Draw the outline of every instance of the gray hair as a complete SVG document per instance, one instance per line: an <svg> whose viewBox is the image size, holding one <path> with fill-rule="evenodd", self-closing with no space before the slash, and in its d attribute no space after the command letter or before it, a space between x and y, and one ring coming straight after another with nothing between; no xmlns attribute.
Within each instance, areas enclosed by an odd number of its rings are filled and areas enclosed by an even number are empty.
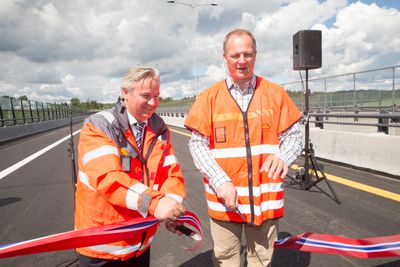
<svg viewBox="0 0 400 267"><path fill-rule="evenodd" d="M256 42L254 35L249 31L244 29L234 29L226 35L224 40L223 43L223 53L225 56L226 50L226 45L230 37L234 35L240 36L241 35L248 35L251 39L253 43L253 48L255 53L257 53Z"/></svg>
<svg viewBox="0 0 400 267"><path fill-rule="evenodd" d="M129 70L125 75L122 80L121 86L121 90L125 89L129 91L133 91L135 86L135 83L141 80L149 78L155 79L159 79L160 75L159 71L153 68L149 67L137 67Z"/></svg>

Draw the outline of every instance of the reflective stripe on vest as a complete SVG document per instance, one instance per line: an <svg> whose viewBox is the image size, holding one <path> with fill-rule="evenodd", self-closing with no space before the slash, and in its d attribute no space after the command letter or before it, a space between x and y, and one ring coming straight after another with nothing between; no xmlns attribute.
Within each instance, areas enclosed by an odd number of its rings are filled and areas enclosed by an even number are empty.
<svg viewBox="0 0 400 267"><path fill-rule="evenodd" d="M134 210L138 210L139 195L146 191L146 190L150 188L145 185L140 183L137 183L132 186L129 189L126 195L126 204L127 208Z"/></svg>
<svg viewBox="0 0 400 267"><path fill-rule="evenodd" d="M107 155L115 155L119 157L120 157L120 155L118 150L119 149L113 146L107 145L95 149L86 153L83 157L83 164L85 165L90 161L97 158Z"/></svg>
<svg viewBox="0 0 400 267"><path fill-rule="evenodd" d="M263 211L264 212L272 210L278 210L282 208L284 203L283 199L279 200L274 200L262 201L261 206L259 205L254 205L254 212L255 216L261 216ZM219 212L225 212L232 211L227 209L224 205L218 202L214 202L209 200L207 200L208 206L211 210ZM238 209L244 214L251 214L251 208L249 204L238 204Z"/></svg>
<svg viewBox="0 0 400 267"><path fill-rule="evenodd" d="M216 158L229 158L246 157L247 155L246 151L246 147L236 147L238 148L233 148L211 149L212 155ZM250 147L252 156L258 156L264 154L277 154L279 151L279 145L261 144L263 145L255 145Z"/></svg>
<svg viewBox="0 0 400 267"><path fill-rule="evenodd" d="M88 248L97 252L107 253L112 255L119 256L132 253L133 252L137 251L140 249L142 251L148 248L151 244L154 238L155 237L151 237L147 243L142 246L142 244L140 243L133 245L127 246L105 245L101 245L88 247Z"/></svg>
<svg viewBox="0 0 400 267"><path fill-rule="evenodd" d="M95 191L95 189L90 185L89 180L89 179L86 173L80 170L79 171L79 180L84 184L90 189L93 191Z"/></svg>
<svg viewBox="0 0 400 267"><path fill-rule="evenodd" d="M263 184L260 186L254 186L253 189L253 196L256 197L260 197L262 193L277 192L283 192L282 183L280 182L276 182L278 183L273 183ZM249 189L250 188L246 187L235 186L237 193L238 197L245 197L249 195ZM215 193L209 185L210 184L204 183L205 189L207 193L214 194L215 196Z"/></svg>
<svg viewBox="0 0 400 267"><path fill-rule="evenodd" d="M163 167L169 166L173 164L177 163L177 158L173 155L168 155L170 156L166 156L164 162Z"/></svg>
<svg viewBox="0 0 400 267"><path fill-rule="evenodd" d="M115 119L114 115L110 112L106 111L101 111L96 114L102 115L111 125L112 123Z"/></svg>

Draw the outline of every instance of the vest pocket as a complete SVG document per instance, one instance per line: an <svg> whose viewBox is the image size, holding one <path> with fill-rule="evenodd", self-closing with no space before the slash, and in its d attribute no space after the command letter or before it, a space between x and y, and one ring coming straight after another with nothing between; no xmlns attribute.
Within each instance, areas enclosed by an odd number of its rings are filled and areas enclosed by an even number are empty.
<svg viewBox="0 0 400 267"><path fill-rule="evenodd" d="M226 143L226 128L224 127L216 127L215 129L214 127L215 138L215 142L218 143Z"/></svg>
<svg viewBox="0 0 400 267"><path fill-rule="evenodd" d="M227 131L225 123L222 121L220 122L214 122L214 126L213 124L214 130L214 142L217 143L226 143L227 141Z"/></svg>

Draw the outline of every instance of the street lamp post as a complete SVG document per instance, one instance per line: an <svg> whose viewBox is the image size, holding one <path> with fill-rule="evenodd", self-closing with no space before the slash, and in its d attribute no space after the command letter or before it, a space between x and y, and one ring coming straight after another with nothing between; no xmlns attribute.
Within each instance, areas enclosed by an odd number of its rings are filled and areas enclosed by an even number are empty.
<svg viewBox="0 0 400 267"><path fill-rule="evenodd" d="M194 86L194 93L196 99L198 90L197 85L197 69L196 64L197 66L196 53L196 26L197 22L196 11L196 7L201 6L217 6L219 5L215 3L203 4L194 4L183 2L170 0L166 3L177 4L188 6L192 9L193 19L193 26L192 30L193 36L193 53L194 73L194 81L195 79Z"/></svg>

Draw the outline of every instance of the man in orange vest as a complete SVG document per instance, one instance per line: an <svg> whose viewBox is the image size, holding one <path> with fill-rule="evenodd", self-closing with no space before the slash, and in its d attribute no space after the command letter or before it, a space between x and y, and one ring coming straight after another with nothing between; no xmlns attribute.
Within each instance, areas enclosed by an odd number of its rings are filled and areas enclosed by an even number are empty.
<svg viewBox="0 0 400 267"><path fill-rule="evenodd" d="M240 253L243 229L247 247L247 266L269 266L272 257L274 241L277 237L278 219L283 216L283 195L282 180L288 171L288 167L302 151L302 139L298 124L301 114L284 89L280 86L253 73L257 52L255 38L251 32L237 28L226 35L223 45L223 57L229 71L230 77L215 84L201 93L196 100L185 122L185 126L192 131L189 147L195 163L203 175L209 214L211 232L214 243L214 266L240 266Z"/></svg>
<svg viewBox="0 0 400 267"><path fill-rule="evenodd" d="M186 208L181 204L185 195L183 178L179 164L175 156L170 140L170 133L164 122L158 115L154 113L159 104L160 86L160 75L158 71L152 68L134 68L127 73L122 80L121 97L114 109L99 112L86 119L80 134L79 151L79 173L76 186L75 228L80 229L127 220L133 218L153 215L160 220L165 222L168 230L175 232L176 222L177 217L184 214ZM158 227L154 227L136 237L109 244L79 248L77 250L81 266L149 266L150 258L150 246Z"/></svg>

